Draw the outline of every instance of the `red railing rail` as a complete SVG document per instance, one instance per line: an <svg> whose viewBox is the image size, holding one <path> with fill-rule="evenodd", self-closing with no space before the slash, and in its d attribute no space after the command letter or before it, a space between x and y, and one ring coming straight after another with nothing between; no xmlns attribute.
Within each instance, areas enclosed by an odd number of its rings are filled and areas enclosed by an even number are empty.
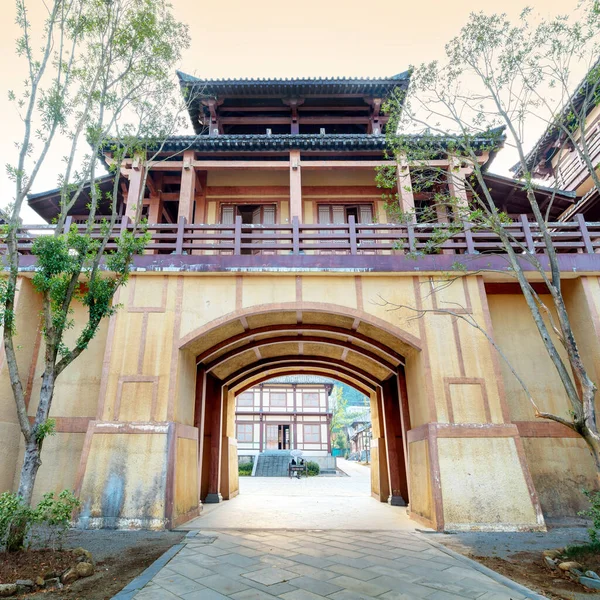
<svg viewBox="0 0 600 600"><path fill-rule="evenodd" d="M485 231L466 223L448 239L439 244L440 231L449 227L456 228L456 224L439 223L377 224L358 224L351 215L347 224L304 224L293 218L291 224L255 225L244 224L239 216L232 225L214 224L188 224L182 216L176 224L158 224L147 227L152 237L145 250L150 254L200 255L205 254L227 254L232 255L255 254L346 254L351 255L429 253L435 248L442 252L459 254L504 253L505 249L498 235L492 231ZM553 245L557 253L600 253L600 222L586 223L582 215L576 215L573 221L549 223ZM504 226L513 240L512 245L517 251L528 250L542 255L545 251L545 244L537 223L530 222L525 214L520 219ZM24 255L30 254L35 237L52 233L56 225L23 225L18 232L18 251ZM125 216L111 234L107 247L108 252L117 248L117 239L125 229L133 232L134 226ZM104 237L99 224L92 229L91 237L98 239ZM69 217L64 227L65 232L74 224ZM6 250L6 244L0 239L0 254ZM85 230L86 224L75 224L81 231Z"/></svg>

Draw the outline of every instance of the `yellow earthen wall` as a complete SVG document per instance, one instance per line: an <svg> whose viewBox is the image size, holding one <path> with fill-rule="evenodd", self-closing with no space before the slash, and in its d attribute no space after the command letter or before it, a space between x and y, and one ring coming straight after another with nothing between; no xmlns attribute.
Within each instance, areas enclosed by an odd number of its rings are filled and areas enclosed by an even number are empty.
<svg viewBox="0 0 600 600"><path fill-rule="evenodd" d="M81 517L85 520L90 519L91 526L97 523L102 526L139 527L158 529L164 527L165 504L165 493L167 478L167 434L156 433L150 434L138 433L130 434L106 433L97 433L92 437L89 457L80 495L82 503Z"/></svg>
<svg viewBox="0 0 600 600"><path fill-rule="evenodd" d="M569 404L559 376L546 351L524 299L519 295L500 294L488 296L496 341L525 381L540 409L569 419ZM593 461L582 440L568 437L569 432L565 428L565 437L523 437L525 454L544 514L548 517L575 516L586 504L581 489L596 489L597 481ZM596 277L582 278L563 282L565 300L573 329L585 365L594 381L600 381L600 345L598 339L597 309L600 302L600 288ZM540 422L519 383L503 361L502 371L511 420ZM541 296L548 306L553 305L550 297ZM564 359L566 355L558 342L557 347Z"/></svg>
<svg viewBox="0 0 600 600"><path fill-rule="evenodd" d="M0 455L2 459L0 463L0 492L13 491L16 466L19 462L19 451L22 435L18 422L15 402L10 382L3 343L0 347ZM26 385L31 371L35 346L38 338L39 316L41 305L40 298L34 291L30 280L23 278L19 280L16 304L16 320L15 325L16 333L15 344L17 356L17 363L22 382Z"/></svg>
<svg viewBox="0 0 600 600"><path fill-rule="evenodd" d="M445 527L449 529L469 529L483 527L487 529L507 529L530 526L537 521L535 511L530 499L525 478L519 466L519 459L514 440L510 438L443 438L438 440L438 449L445 522Z"/></svg>
<svg viewBox="0 0 600 600"><path fill-rule="evenodd" d="M431 521L435 521L435 516L433 508L433 501L431 485L429 449L427 440L419 440L409 444L409 467L410 489L411 496L410 501L410 505L411 511L422 517Z"/></svg>
<svg viewBox="0 0 600 600"><path fill-rule="evenodd" d="M180 516L188 514L198 508L198 458L197 454L198 448L197 440L190 439L178 438L176 445L176 462L174 508L174 519Z"/></svg>

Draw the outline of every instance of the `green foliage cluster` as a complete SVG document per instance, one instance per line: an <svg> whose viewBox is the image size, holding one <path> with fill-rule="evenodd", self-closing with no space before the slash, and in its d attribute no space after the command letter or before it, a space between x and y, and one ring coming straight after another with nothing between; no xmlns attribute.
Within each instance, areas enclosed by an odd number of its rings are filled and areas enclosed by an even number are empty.
<svg viewBox="0 0 600 600"><path fill-rule="evenodd" d="M314 476L318 476L320 473L320 467L318 463L313 461L308 461L306 464L307 468L307 472L309 477Z"/></svg>
<svg viewBox="0 0 600 600"><path fill-rule="evenodd" d="M239 476L251 476L253 467L253 463L240 463L238 467Z"/></svg>
<svg viewBox="0 0 600 600"><path fill-rule="evenodd" d="M74 349L69 349L60 341L58 347L59 354L68 361L72 356L73 350L80 352L85 349L93 338L102 319L111 316L117 308L111 302L117 288L128 280L130 272L132 255L142 254L150 236L144 229L138 234L128 231L123 232L116 240L116 250L104 253L105 268L112 274L108 276L93 266L97 259L102 241L88 233L80 232L76 225L72 225L67 233L54 236L40 236L34 242L32 252L38 259L37 269L33 279L34 288L49 299L44 330L46 337L49 331L59 332L62 341L62 335L65 331L74 327L72 300L76 300L88 308L89 319L79 335ZM108 227L109 223L105 222L102 227Z"/></svg>
<svg viewBox="0 0 600 600"><path fill-rule="evenodd" d="M586 496L590 503L590 505L588 509L579 513L579 515L590 518L592 521L592 527L588 528L588 533L592 544L600 546L600 539L599 535L600 527L600 491L583 490L584 495Z"/></svg>
<svg viewBox="0 0 600 600"><path fill-rule="evenodd" d="M335 435L333 442L333 447L342 450L346 450L348 447L348 443L347 436L342 431L338 431Z"/></svg>
<svg viewBox="0 0 600 600"><path fill-rule="evenodd" d="M53 492L46 493L35 508L30 507L20 496L10 492L0 493L0 548L10 551L28 549L31 542L35 540L44 547L52 547L61 546L64 535L70 525L72 512L80 507L80 502L70 490L64 490L56 496Z"/></svg>

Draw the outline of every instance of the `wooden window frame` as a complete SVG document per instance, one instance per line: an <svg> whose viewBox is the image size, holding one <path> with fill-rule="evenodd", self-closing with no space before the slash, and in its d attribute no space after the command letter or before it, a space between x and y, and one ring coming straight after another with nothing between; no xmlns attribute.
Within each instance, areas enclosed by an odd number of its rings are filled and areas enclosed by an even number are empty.
<svg viewBox="0 0 600 600"><path fill-rule="evenodd" d="M270 391L269 394L269 407L276 408L286 408L287 406L287 392L274 392ZM273 394L279 394L283 395L283 404L273 404Z"/></svg>
<svg viewBox="0 0 600 600"><path fill-rule="evenodd" d="M261 225L264 221L264 208L267 206L274 206L274 224L279 224L280 212L280 201L265 202L264 200L254 200L250 199L242 202L238 201L232 202L219 202L219 224L223 224L223 209L226 207L234 207L234 224L235 222L235 218L238 214L238 207L245 206L253 206L260 207L261 211Z"/></svg>
<svg viewBox="0 0 600 600"><path fill-rule="evenodd" d="M303 423L303 444L322 444L321 431L321 424L307 423ZM311 428L314 427L318 429L316 434L318 439L316 440L308 439L307 428ZM313 433L309 435L314 435Z"/></svg>
<svg viewBox="0 0 600 600"><path fill-rule="evenodd" d="M316 392L310 391L302 391L302 404L303 408L320 408L320 394L317 390ZM316 404L307 403L306 398L308 395L316 396Z"/></svg>
<svg viewBox="0 0 600 600"><path fill-rule="evenodd" d="M238 442L247 443L254 443L254 423L236 423L236 438ZM241 431L240 430L241 427L245 428L249 428L249 432L245 431L243 435L245 436L249 434L250 439L242 439L240 436Z"/></svg>
<svg viewBox="0 0 600 600"><path fill-rule="evenodd" d="M356 202L348 203L344 201L332 201L328 200L326 201L316 201L316 207L315 216L317 224L319 224L319 211L321 207L329 207L329 216L330 224L333 224L333 206L342 206L344 211L344 218L347 219L346 214L347 209L356 207L359 218L358 224L373 224L371 223L362 223L360 220L360 208L367 206L370 208L373 221L375 218L375 205L373 201L361 202ZM349 223L346 219L343 223Z"/></svg>
<svg viewBox="0 0 600 600"><path fill-rule="evenodd" d="M250 407L254 406L254 393L252 392L245 392L241 394L237 397L238 402L238 406L241 407ZM245 403L248 401L249 399L249 403Z"/></svg>

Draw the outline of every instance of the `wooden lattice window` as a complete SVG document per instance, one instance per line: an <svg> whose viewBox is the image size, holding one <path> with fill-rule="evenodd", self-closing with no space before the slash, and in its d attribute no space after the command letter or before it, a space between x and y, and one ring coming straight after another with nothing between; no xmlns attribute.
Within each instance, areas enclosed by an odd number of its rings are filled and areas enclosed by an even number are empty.
<svg viewBox="0 0 600 600"><path fill-rule="evenodd" d="M238 442L253 442L253 424L249 423L250 424L245 424L237 423L237 438Z"/></svg>
<svg viewBox="0 0 600 600"><path fill-rule="evenodd" d="M251 392L247 392L243 393L237 397L237 402L238 406L243 407L249 407L253 406L254 396L255 395Z"/></svg>
<svg viewBox="0 0 600 600"><path fill-rule="evenodd" d="M304 424L304 443L321 443L321 434L320 436L321 429L320 425L310 425Z"/></svg>
<svg viewBox="0 0 600 600"><path fill-rule="evenodd" d="M303 407L308 408L319 408L319 392L303 392L302 397Z"/></svg>
<svg viewBox="0 0 600 600"><path fill-rule="evenodd" d="M286 407L287 396L286 392L270 392L269 403L271 407Z"/></svg>

